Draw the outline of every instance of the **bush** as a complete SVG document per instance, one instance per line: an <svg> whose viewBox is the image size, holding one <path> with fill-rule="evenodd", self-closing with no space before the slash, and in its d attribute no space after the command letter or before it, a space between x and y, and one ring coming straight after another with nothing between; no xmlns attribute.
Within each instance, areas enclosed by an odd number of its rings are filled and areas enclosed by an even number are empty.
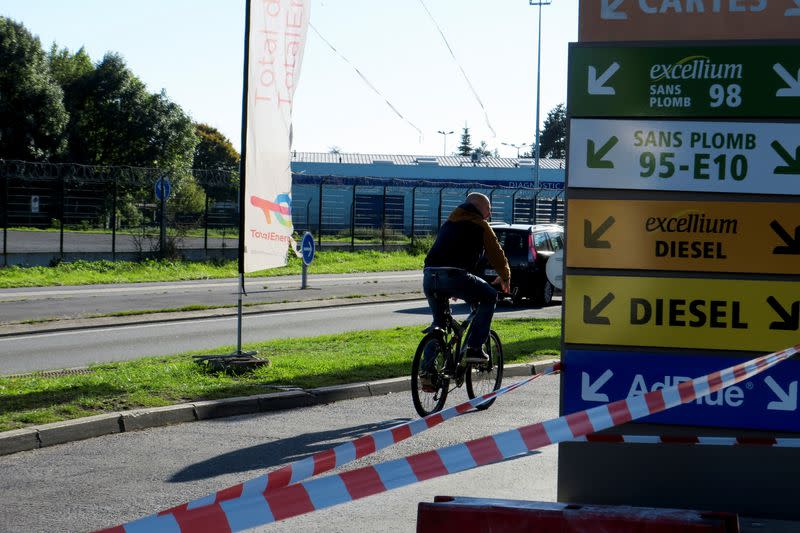
<svg viewBox="0 0 800 533"><path fill-rule="evenodd" d="M433 235L425 235L421 236L415 236L407 249L409 254L414 256L425 255L427 254L434 242L435 238Z"/></svg>

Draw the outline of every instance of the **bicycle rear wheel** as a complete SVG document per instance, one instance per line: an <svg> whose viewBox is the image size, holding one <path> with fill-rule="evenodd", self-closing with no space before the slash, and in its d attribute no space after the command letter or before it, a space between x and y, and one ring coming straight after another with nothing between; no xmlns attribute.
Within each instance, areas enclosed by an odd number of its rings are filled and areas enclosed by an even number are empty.
<svg viewBox="0 0 800 533"><path fill-rule="evenodd" d="M467 368L466 382L467 394L470 399L481 396L501 388L503 373L503 357L502 346L499 337L495 331L491 330L488 338L484 346L484 350L490 357L490 362L481 364L472 364ZM489 408L494 402L494 398L476 408L482 410Z"/></svg>
<svg viewBox="0 0 800 533"><path fill-rule="evenodd" d="M411 389L413 402L416 412L422 417L441 410L445 403L448 394L449 380L444 374L444 369L446 361L446 356L444 340L440 333L427 333L419 344L412 363L411 382ZM424 391L420 377L422 363L425 353L432 353L434 361L430 372L433 390Z"/></svg>

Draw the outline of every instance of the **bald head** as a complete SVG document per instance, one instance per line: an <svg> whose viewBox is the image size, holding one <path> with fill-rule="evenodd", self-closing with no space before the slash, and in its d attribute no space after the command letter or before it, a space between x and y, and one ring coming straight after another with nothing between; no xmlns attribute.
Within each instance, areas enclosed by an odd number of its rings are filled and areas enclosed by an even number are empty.
<svg viewBox="0 0 800 533"><path fill-rule="evenodd" d="M488 219L491 214L491 206L490 199L485 195L477 192L469 193L466 198L466 202L476 207L482 215L484 219Z"/></svg>

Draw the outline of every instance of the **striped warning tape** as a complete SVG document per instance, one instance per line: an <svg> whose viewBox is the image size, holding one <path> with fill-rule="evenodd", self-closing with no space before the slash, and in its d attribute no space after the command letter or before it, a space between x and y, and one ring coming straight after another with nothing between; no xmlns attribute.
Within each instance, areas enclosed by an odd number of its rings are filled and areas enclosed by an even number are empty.
<svg viewBox="0 0 800 533"><path fill-rule="evenodd" d="M673 444L696 445L731 446L740 445L774 447L800 448L800 438L762 437L741 436L733 437L719 437L684 435L658 435L654 436L642 435L623 435L590 434L573 440L577 442L594 443L622 443L645 444Z"/></svg>
<svg viewBox="0 0 800 533"><path fill-rule="evenodd" d="M752 377L797 353L800 349L800 345L764 356L680 384L547 421L522 427L439 449L338 474L312 479L271 491L243 494L239 497L194 509L186 509L167 514L150 516L105 531L117 533L151 532L192 533L219 531L240 531L318 510L430 479L494 463L547 446L597 432L692 401Z"/></svg>
<svg viewBox="0 0 800 533"><path fill-rule="evenodd" d="M363 436L330 449L318 452L308 457L295 461L261 476L219 491L213 494L158 513L163 515L178 511L189 510L241 497L247 494L257 494L288 486L329 471L393 445L436 426L447 420L468 412L485 402L517 389L537 378L560 371L561 363L555 363L544 368L541 372L502 388L437 413Z"/></svg>

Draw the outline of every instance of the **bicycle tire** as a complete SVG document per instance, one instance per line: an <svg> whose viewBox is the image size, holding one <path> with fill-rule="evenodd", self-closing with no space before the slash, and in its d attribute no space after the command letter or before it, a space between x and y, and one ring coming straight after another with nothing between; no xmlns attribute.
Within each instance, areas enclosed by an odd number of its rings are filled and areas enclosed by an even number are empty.
<svg viewBox="0 0 800 533"><path fill-rule="evenodd" d="M466 377L466 386L468 397L471 399L485 395L500 388L502 383L504 362L503 358L502 345L498 335L495 331L491 330L484 346L484 350L490 357L490 363L477 365L469 365ZM493 404L495 400L494 398L476 407L480 410L485 410Z"/></svg>
<svg viewBox="0 0 800 533"><path fill-rule="evenodd" d="M412 362L411 377L411 390L414 407L417 413L422 417L441 410L445 404L449 389L449 379L445 377L443 371L446 360L446 356L444 339L440 333L428 333L423 337L418 346ZM425 349L430 343L435 343L436 356L434 365L435 369L434 378L435 392L423 392L419 376Z"/></svg>

